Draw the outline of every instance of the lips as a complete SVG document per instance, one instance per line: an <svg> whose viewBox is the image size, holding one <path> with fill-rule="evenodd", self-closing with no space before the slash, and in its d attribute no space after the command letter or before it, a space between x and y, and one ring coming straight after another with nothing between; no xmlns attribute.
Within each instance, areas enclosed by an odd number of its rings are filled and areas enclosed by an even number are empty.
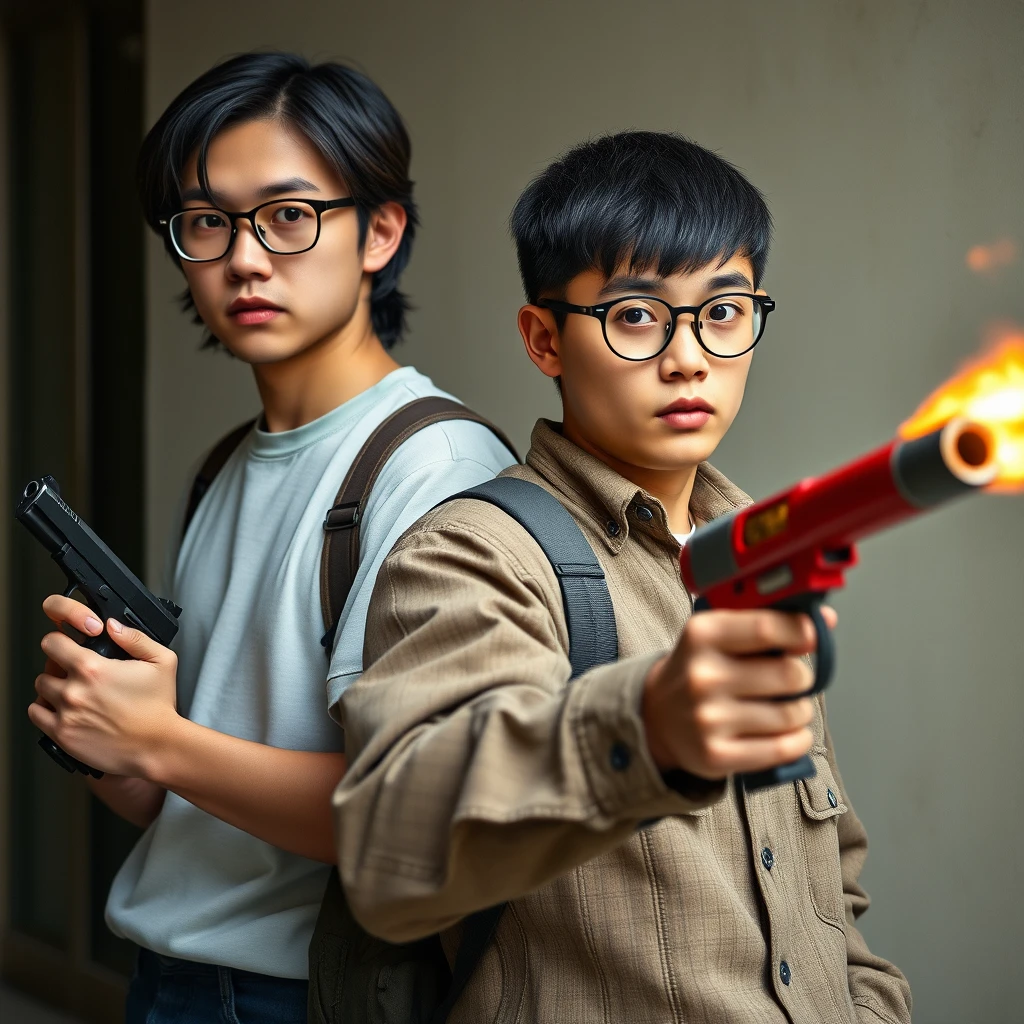
<svg viewBox="0 0 1024 1024"><path fill-rule="evenodd" d="M685 398L677 400L657 413L658 418L670 426L678 430L697 430L704 426L714 412L714 407L704 400L699 398Z"/></svg>
<svg viewBox="0 0 1024 1024"><path fill-rule="evenodd" d="M273 319L284 310L276 304L257 295L250 297L240 297L234 300L229 306L227 312L239 325L253 325L263 323Z"/></svg>

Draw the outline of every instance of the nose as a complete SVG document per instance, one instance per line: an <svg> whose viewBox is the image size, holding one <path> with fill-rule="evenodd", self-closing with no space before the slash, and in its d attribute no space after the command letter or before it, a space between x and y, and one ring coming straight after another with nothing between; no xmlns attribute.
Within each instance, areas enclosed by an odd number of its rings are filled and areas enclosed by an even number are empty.
<svg viewBox="0 0 1024 1024"><path fill-rule="evenodd" d="M659 369L663 378L667 380L680 377L684 379L703 379L707 374L709 367L706 353L697 340L695 319L692 313L679 314L671 341L660 357Z"/></svg>
<svg viewBox="0 0 1024 1024"><path fill-rule="evenodd" d="M236 221L237 232L227 257L226 272L230 278L240 280L254 277L263 278L269 277L272 272L272 265L270 255L257 238L251 223L242 217Z"/></svg>

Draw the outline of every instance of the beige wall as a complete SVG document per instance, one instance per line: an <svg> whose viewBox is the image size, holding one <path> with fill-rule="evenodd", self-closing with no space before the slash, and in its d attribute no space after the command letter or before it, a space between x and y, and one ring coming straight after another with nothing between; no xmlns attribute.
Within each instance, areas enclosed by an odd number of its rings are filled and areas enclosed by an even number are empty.
<svg viewBox="0 0 1024 1024"><path fill-rule="evenodd" d="M1009 235L1024 244L1024 128L1022 124L1024 5L1014 0L976 4L871 0L586 3L316 2L149 0L149 118L185 83L219 57L262 44L354 59L384 87L410 124L423 228L406 282L418 308L403 357L506 426L524 446L535 417L558 414L556 395L523 356L513 324L521 293L504 224L515 197L532 175L569 143L591 134L632 126L680 130L739 164L768 195L777 223L777 239L766 284L779 306L754 364L746 407L715 461L756 497L881 444L918 402L978 345L986 323L1001 316L1024 322L1020 263L996 277L974 277L963 264L969 246ZM1020 895L1021 804L1024 776L1021 610L1024 606L1024 499L982 498L865 544L848 591L838 596L840 672L829 698L834 731L847 785L873 839L865 880L876 900L865 929L876 950L898 961L912 979L922 1022L1008 1021L1016 1014L1019 937L1007 911ZM152 567L187 465L219 433L256 409L255 393L243 367L195 350L199 335L174 311L179 279L153 242L149 276L149 519Z"/></svg>

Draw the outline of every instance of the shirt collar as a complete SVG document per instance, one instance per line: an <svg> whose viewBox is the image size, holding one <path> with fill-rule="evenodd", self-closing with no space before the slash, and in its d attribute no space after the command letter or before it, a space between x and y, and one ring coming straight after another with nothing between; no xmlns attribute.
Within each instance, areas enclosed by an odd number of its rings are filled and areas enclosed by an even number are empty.
<svg viewBox="0 0 1024 1024"><path fill-rule="evenodd" d="M534 427L526 463L557 491L591 517L610 551L618 553L632 528L656 531L675 544L668 523L667 514L661 502L562 435L561 424L541 418ZM750 498L706 461L698 466L690 501L690 511L698 526L751 503Z"/></svg>

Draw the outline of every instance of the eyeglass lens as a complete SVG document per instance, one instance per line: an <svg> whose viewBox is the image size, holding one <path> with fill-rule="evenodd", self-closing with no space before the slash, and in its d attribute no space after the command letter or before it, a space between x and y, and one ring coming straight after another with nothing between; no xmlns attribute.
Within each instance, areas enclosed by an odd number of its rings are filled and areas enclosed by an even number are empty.
<svg viewBox="0 0 1024 1024"><path fill-rule="evenodd" d="M182 211L171 219L170 228L175 245L184 256L197 260L213 260L222 257L230 248L233 230L232 222L224 212L213 208L196 208ZM257 230L263 243L271 250L278 253L296 253L309 248L315 243L317 235L317 214L313 207L301 202L287 201L261 207L254 215Z"/></svg>
<svg viewBox="0 0 1024 1024"><path fill-rule="evenodd" d="M660 300L651 298L628 298L618 302L609 308L605 321L605 333L609 344L618 355L630 359L650 358L661 351L672 329L673 317L670 306ZM701 308L696 321L699 338L709 352L724 357L739 355L753 346L760 334L762 315L761 305L745 295L723 295L715 297ZM678 327L689 329L689 321L681 321Z"/></svg>

